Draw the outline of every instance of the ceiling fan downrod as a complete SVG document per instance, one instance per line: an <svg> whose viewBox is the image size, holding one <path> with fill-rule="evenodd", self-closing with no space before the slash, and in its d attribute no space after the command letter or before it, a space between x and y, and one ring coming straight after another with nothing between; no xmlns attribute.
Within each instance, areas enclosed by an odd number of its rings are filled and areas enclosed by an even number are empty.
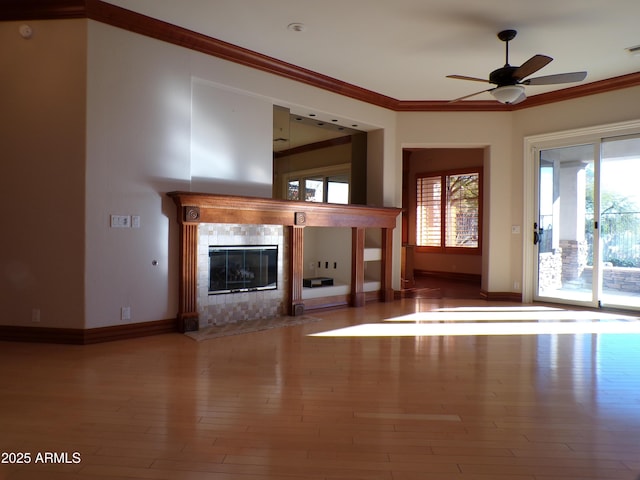
<svg viewBox="0 0 640 480"><path fill-rule="evenodd" d="M513 40L517 36L517 31L512 29L502 31L497 34L498 38L505 43L505 67L510 66L509 61L509 41Z"/></svg>

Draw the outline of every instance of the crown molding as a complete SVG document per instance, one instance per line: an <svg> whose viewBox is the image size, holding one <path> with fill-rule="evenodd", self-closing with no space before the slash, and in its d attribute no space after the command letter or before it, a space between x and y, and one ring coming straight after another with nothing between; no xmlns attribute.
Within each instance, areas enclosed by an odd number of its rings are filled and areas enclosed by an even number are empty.
<svg viewBox="0 0 640 480"><path fill-rule="evenodd" d="M640 86L640 72L633 73L598 81L583 84L555 91L528 97L526 102L512 106L512 110L519 110L566 100L589 96L632 87Z"/></svg>
<svg viewBox="0 0 640 480"><path fill-rule="evenodd" d="M0 12L0 21L33 20L65 19L66 18L86 18L85 0L3 0Z"/></svg>
<svg viewBox="0 0 640 480"><path fill-rule="evenodd" d="M98 0L3 0L0 21L47 19L86 18L239 64L273 74L370 104L399 112L466 112L515 111L557 102L636 86L640 85L640 72L571 87L528 97L526 101L516 105L504 105L494 101L480 101L468 100L456 102L425 100L400 100L347 83L336 79L232 44Z"/></svg>
<svg viewBox="0 0 640 480"><path fill-rule="evenodd" d="M494 101L487 100L477 101L463 101L453 102L449 101L419 100L408 101L404 100L398 100L394 109L395 111L404 112L467 112L480 111L484 112L493 111L509 111L513 109L511 106Z"/></svg>

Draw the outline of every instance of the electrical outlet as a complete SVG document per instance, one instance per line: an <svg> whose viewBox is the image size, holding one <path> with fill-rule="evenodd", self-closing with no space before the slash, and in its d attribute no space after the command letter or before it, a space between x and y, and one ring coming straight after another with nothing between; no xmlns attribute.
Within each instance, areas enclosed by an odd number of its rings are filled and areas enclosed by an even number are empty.
<svg viewBox="0 0 640 480"><path fill-rule="evenodd" d="M130 307L122 307L121 310L121 320L130 320L131 318L131 311Z"/></svg>
<svg viewBox="0 0 640 480"><path fill-rule="evenodd" d="M517 291L520 289L520 285L518 281L514 281L513 284L513 288L516 292Z"/></svg>
<svg viewBox="0 0 640 480"><path fill-rule="evenodd" d="M337 269L337 262L334 262L333 264L333 268L336 269Z"/></svg>
<svg viewBox="0 0 640 480"><path fill-rule="evenodd" d="M31 321L36 323L40 322L41 316L41 314L40 309L36 308L33 308L32 311Z"/></svg>

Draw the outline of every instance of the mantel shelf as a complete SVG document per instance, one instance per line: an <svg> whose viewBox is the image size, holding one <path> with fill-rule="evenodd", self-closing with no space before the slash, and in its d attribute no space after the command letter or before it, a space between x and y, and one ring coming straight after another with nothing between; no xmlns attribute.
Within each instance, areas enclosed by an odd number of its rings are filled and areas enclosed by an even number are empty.
<svg viewBox="0 0 640 480"><path fill-rule="evenodd" d="M280 200L255 197L224 195L176 191L168 194L183 211L179 220L183 223L235 223L254 224L258 223L288 226L297 226L395 228L397 215L401 212L400 208L320 203Z"/></svg>

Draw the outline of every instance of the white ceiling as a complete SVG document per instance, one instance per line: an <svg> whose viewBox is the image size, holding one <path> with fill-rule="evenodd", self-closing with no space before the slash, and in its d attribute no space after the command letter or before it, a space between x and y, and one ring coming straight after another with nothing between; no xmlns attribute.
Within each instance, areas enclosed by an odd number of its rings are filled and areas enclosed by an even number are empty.
<svg viewBox="0 0 640 480"><path fill-rule="evenodd" d="M496 38L497 31L516 28L518 35L510 44L510 65L519 65L535 54L549 55L555 60L532 76L587 70L588 75L582 84L640 71L640 57L629 54L625 48L640 45L640 0L325 0L313 2L306 0L106 0L111 3L313 71L400 100L449 100L491 87L482 83L444 78L449 74L488 78L489 72L504 65L504 43ZM567 84L556 86L526 86L528 96L576 85ZM289 31L286 26L294 22L305 24L304 32ZM491 100L491 96L485 92L471 100Z"/></svg>

